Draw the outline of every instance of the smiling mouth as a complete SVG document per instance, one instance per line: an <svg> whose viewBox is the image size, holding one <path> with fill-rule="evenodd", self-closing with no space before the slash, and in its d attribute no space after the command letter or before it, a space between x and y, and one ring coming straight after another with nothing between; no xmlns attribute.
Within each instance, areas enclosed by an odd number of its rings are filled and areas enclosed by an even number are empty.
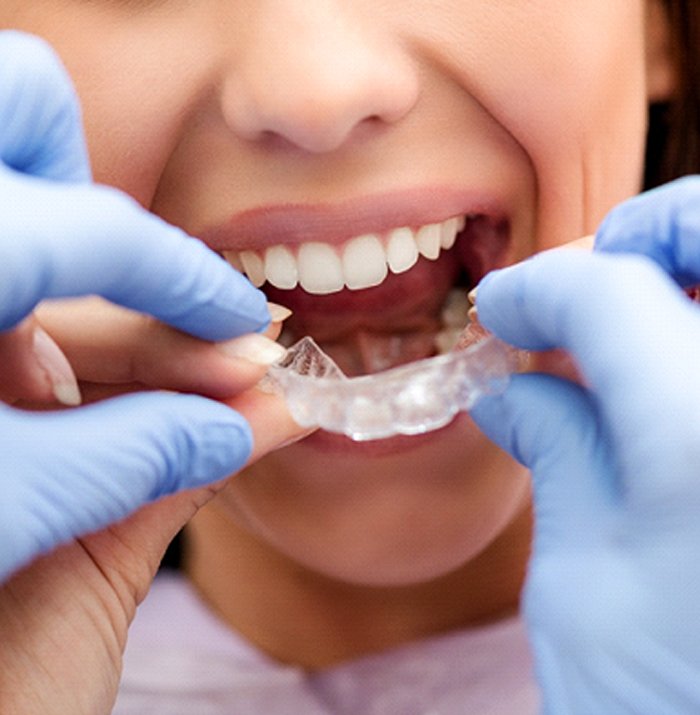
<svg viewBox="0 0 700 715"><path fill-rule="evenodd" d="M303 243L294 250L283 244L272 245L263 251L245 250L241 252L223 251L224 257L235 267L244 272L256 287L262 287L267 282L277 289L292 290L299 286L308 293L314 295L328 295L345 289L361 290L381 285L390 273L401 274L411 269L421 256L429 260L436 260L441 252L453 248L458 234L465 228L467 217L457 216L440 223L431 224L415 229L407 226L394 229L383 235L372 233L351 238L338 247L320 242Z"/></svg>
<svg viewBox="0 0 700 715"><path fill-rule="evenodd" d="M492 210L471 210L461 214L444 207L445 217L425 223L415 222L416 208L406 206L407 222L402 222L399 213L375 222L384 226L371 231L372 217L349 218L344 229L338 214L329 222L305 210L301 217L283 209L245 217L204 239L273 300L292 309L293 314L286 324L282 340L288 345L309 334L348 376L373 373L450 350L467 321L467 292L490 270L507 264L511 240L510 222L503 212ZM262 235L253 249L244 236ZM353 223L365 230L350 235ZM329 240L320 240L327 226Z"/></svg>

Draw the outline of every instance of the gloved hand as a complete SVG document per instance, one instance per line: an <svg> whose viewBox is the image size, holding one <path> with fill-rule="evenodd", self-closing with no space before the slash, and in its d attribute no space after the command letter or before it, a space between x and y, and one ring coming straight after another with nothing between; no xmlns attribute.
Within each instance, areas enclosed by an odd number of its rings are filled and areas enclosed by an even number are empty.
<svg viewBox="0 0 700 715"><path fill-rule="evenodd" d="M124 306L147 313L205 340L221 340L265 328L269 321L265 296L201 244L140 208L137 203L119 192L92 184L77 101L71 85L54 54L39 40L13 32L1 32L0 39L0 330L9 341L13 330L43 298L97 294ZM0 581L37 555L82 533L100 529L162 495L222 478L243 466L253 443L249 426L241 416L222 404L195 396L153 393L126 397L65 412L32 414L0 404Z"/></svg>
<svg viewBox="0 0 700 715"><path fill-rule="evenodd" d="M524 609L547 714L666 715L700 712L700 374L697 357L700 341L700 310L673 281L700 282L700 178L677 182L628 202L611 213L599 231L594 255L579 251L552 251L485 277L478 291L478 314L483 325L508 342L533 351L561 347L575 357L587 388L543 373L516 375L505 394L480 401L472 415L487 435L532 470L536 521L534 548L524 595Z"/></svg>

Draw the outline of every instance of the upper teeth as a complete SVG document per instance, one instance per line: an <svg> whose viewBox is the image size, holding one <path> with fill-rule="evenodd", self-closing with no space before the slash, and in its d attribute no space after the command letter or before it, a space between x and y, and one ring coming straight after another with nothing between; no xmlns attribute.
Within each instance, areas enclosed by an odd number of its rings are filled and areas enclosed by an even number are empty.
<svg viewBox="0 0 700 715"><path fill-rule="evenodd" d="M317 242L306 242L293 248L282 244L271 246L263 251L245 250L240 252L224 251L225 258L236 268L245 272L252 283L258 287L267 281L277 288L292 289L299 285L308 292L314 294L326 294L339 291L346 287L355 291L381 284L389 272L399 273L409 270L421 256L431 260L437 259L441 250L451 248L465 224L465 217L453 217L441 223L430 224L416 229L405 227L395 229L384 235L368 234L355 237L338 246Z"/></svg>

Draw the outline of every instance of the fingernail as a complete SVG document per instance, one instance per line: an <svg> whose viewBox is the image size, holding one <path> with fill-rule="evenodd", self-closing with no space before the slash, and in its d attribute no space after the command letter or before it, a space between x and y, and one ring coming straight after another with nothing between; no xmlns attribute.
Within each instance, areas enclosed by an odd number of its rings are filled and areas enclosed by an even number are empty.
<svg viewBox="0 0 700 715"><path fill-rule="evenodd" d="M272 322L274 323L283 322L292 315L292 311L286 307L276 303L268 302L268 309L270 313Z"/></svg>
<svg viewBox="0 0 700 715"><path fill-rule="evenodd" d="M474 307L470 308L467 314L468 321L471 323L477 323L478 321L478 311L475 305Z"/></svg>
<svg viewBox="0 0 700 715"><path fill-rule="evenodd" d="M593 250L595 239L595 234L591 234L570 242L563 244L558 248L571 248L582 249L590 251Z"/></svg>
<svg viewBox="0 0 700 715"><path fill-rule="evenodd" d="M245 360L255 364L269 366L283 358L287 352L285 348L279 344L262 335L256 334L248 334L217 345L219 350L228 357Z"/></svg>
<svg viewBox="0 0 700 715"><path fill-rule="evenodd" d="M34 331L33 342L33 348L36 359L47 375L51 383L53 395L59 403L68 406L76 406L81 404L82 400L76 377L68 360L53 339L41 328L37 326Z"/></svg>
<svg viewBox="0 0 700 715"><path fill-rule="evenodd" d="M470 291L469 292L467 296L468 300L472 305L476 305L478 286L476 286Z"/></svg>

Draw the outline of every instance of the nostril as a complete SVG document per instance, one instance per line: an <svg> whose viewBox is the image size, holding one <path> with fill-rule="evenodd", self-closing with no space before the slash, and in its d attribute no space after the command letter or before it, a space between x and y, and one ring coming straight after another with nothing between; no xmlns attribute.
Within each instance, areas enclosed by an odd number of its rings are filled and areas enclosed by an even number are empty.
<svg viewBox="0 0 700 715"><path fill-rule="evenodd" d="M243 140L254 142L267 149L299 149L311 153L324 153L336 150L349 141L368 138L387 126L386 120L376 112L366 116L361 102L348 99L347 103L328 95L324 98L308 98L297 106L295 98L277 98L274 102L266 100L254 102L234 113L229 114L227 122Z"/></svg>
<svg viewBox="0 0 700 715"><path fill-rule="evenodd" d="M338 148L351 138L366 137L379 129L400 121L416 104L419 93L419 83L415 68L400 48L385 45L370 32L346 31L334 34L333 29L338 23L338 18L326 18L328 27L317 17L299 26L303 36L291 42L288 36L278 33L263 44L262 39L248 46L248 51L227 69L221 94L221 109L228 128L246 141L261 141L268 145L292 144L309 152L328 152ZM270 53L270 44L277 39L277 50Z"/></svg>

